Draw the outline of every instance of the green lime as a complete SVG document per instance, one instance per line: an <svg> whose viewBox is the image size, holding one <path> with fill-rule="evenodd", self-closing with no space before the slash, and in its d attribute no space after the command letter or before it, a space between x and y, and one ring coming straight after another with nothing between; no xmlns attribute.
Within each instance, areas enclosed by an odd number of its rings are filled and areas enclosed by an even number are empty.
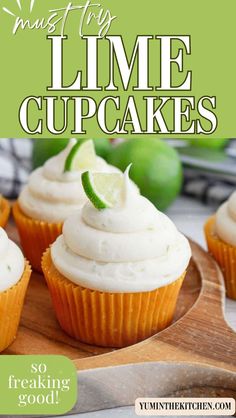
<svg viewBox="0 0 236 418"><path fill-rule="evenodd" d="M105 138L98 138L100 139L95 139L93 140L94 142L96 153L99 156L105 159L106 160L109 153L112 147L110 140Z"/></svg>
<svg viewBox="0 0 236 418"><path fill-rule="evenodd" d="M82 182L84 190L87 196L96 209L100 209L111 208L115 206L120 200L121 202L123 187L124 189L124 178L122 174L118 173L92 173L88 171L82 174Z"/></svg>
<svg viewBox="0 0 236 418"><path fill-rule="evenodd" d="M163 140L146 138L148 139L130 139L116 146L110 153L108 157L109 163L115 165L123 171L130 163L133 163L130 172L130 177L138 186L142 195L146 196L155 205L161 210L165 210L180 192L183 178L181 162L177 153L168 143Z"/></svg>
<svg viewBox="0 0 236 418"><path fill-rule="evenodd" d="M71 150L65 162L64 171L77 171L82 170L87 168L91 168L95 167L96 163L96 155L93 141L91 140L84 140L86 141L76 143Z"/></svg>
<svg viewBox="0 0 236 418"><path fill-rule="evenodd" d="M225 139L205 138L195 138L193 139L189 139L190 144L194 146L204 147L209 148L214 148L218 149L222 148L228 144L229 139Z"/></svg>
<svg viewBox="0 0 236 418"><path fill-rule="evenodd" d="M37 169L35 168L42 166L48 159L61 152L67 145L69 140L67 139L62 139L56 138L58 139L35 139L31 141L33 141L32 162L33 169Z"/></svg>
<svg viewBox="0 0 236 418"><path fill-rule="evenodd" d="M32 159L33 169L43 165L47 160L60 152L65 148L68 143L69 139L62 139L59 138L55 139L33 139L33 150ZM93 139L97 155L105 159L106 159L109 152L110 152L111 146L109 139L101 138L97 139ZM85 140L78 140L78 142L82 142Z"/></svg>

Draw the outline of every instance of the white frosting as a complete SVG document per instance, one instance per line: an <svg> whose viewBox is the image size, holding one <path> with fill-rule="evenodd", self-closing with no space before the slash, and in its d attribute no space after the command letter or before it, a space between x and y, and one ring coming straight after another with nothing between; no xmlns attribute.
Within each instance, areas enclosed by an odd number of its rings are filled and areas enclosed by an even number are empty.
<svg viewBox="0 0 236 418"><path fill-rule="evenodd" d="M154 207L151 202L139 194L129 181L124 202L120 206L99 211L89 202L81 209L68 218L64 224L63 233L51 247L51 254L53 262L58 271L74 283L92 289L110 292L139 292L150 291L168 284L180 277L188 265L191 254L190 246L187 240L176 228L169 218Z"/></svg>
<svg viewBox="0 0 236 418"><path fill-rule="evenodd" d="M25 264L24 257L21 251L17 245L12 241L8 237L5 231L0 227L0 293L10 288L16 284L21 278L24 271Z"/></svg>
<svg viewBox="0 0 236 418"><path fill-rule="evenodd" d="M44 165L31 173L28 183L23 189L19 197L19 204L23 212L31 218L49 222L62 222L72 213L80 208L87 200L81 182L81 175L83 171L76 171L64 172L64 167L66 159L73 146L77 141L72 139L67 146L62 152L48 160ZM93 168L87 167L93 172L115 172L119 170L112 166L107 164L103 159L97 156L96 159L96 164Z"/></svg>
<svg viewBox="0 0 236 418"><path fill-rule="evenodd" d="M219 208L216 214L216 232L219 237L225 242L231 245L236 246L236 191L230 196L229 200L222 204Z"/></svg>

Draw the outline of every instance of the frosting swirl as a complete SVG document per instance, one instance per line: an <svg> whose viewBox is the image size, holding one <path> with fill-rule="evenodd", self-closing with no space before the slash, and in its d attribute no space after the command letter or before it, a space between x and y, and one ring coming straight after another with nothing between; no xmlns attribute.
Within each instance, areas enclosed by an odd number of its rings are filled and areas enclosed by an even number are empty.
<svg viewBox="0 0 236 418"><path fill-rule="evenodd" d="M81 182L81 175L84 170L68 171L64 173L64 167L66 159L77 140L72 139L64 150L57 155L51 158L41 167L32 172L29 178L28 184L24 187L19 197L19 204L23 212L32 218L48 222L62 222L72 213L83 205L87 200ZM94 172L110 172L119 170L112 166L107 164L105 160L97 156L95 164L90 170Z"/></svg>
<svg viewBox="0 0 236 418"><path fill-rule="evenodd" d="M236 246L236 192L234 192L227 201L220 206L216 214L216 227L215 225L217 235L225 242L231 245Z"/></svg>
<svg viewBox="0 0 236 418"><path fill-rule="evenodd" d="M145 197L141 196L129 180L126 189L126 195L122 204L111 209L97 210L89 202L65 221L62 234L51 247L51 254L53 263L60 273L76 284L92 289L110 292L141 292L153 290L166 285L180 277L187 267L191 254L190 246L187 240L176 228L169 218L154 207Z"/></svg>
<svg viewBox="0 0 236 418"><path fill-rule="evenodd" d="M16 284L21 278L24 271L25 263L23 255L21 251L17 245L12 241L8 237L5 231L0 227L0 293L10 288Z"/></svg>

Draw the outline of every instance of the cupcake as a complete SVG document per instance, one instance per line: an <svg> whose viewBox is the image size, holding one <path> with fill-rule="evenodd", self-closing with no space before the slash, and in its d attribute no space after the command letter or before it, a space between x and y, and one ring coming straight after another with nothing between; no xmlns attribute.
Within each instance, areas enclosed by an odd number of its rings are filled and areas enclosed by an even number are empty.
<svg viewBox="0 0 236 418"><path fill-rule="evenodd" d="M47 161L44 166L37 169L31 173L28 183L23 189L17 201L13 207L13 213L20 237L22 247L25 255L35 270L41 271L41 258L43 253L56 239L61 233L64 220L71 214L82 206L87 199L81 183L81 173L89 168L94 172L108 172L117 171L117 169L109 165L101 158L96 156L92 140L86 141L79 145L76 140L72 139L64 150L60 153Z"/></svg>
<svg viewBox="0 0 236 418"><path fill-rule="evenodd" d="M4 197L0 195L0 227L4 227L3 228L6 226L10 213L10 205L8 201Z"/></svg>
<svg viewBox="0 0 236 418"><path fill-rule="evenodd" d="M234 192L228 200L220 206L215 215L209 218L205 225L205 234L209 252L210 252L221 268L225 281L227 295L228 297L236 300L236 192Z"/></svg>
<svg viewBox="0 0 236 418"><path fill-rule="evenodd" d="M12 343L16 336L24 300L27 287L31 273L30 265L25 260L21 251L14 242L9 239L5 231L0 227L0 353L4 350Z"/></svg>
<svg viewBox="0 0 236 418"><path fill-rule="evenodd" d="M169 218L155 208L151 202L139 194L126 172L125 174L98 174L84 173L82 177L86 192L90 200L81 208L65 221L62 234L45 253L42 260L42 267L49 289L57 318L63 330L71 336L85 343L101 346L122 347L136 343L154 334L168 326L172 321L178 296L191 255L190 247L188 241L176 228Z"/></svg>

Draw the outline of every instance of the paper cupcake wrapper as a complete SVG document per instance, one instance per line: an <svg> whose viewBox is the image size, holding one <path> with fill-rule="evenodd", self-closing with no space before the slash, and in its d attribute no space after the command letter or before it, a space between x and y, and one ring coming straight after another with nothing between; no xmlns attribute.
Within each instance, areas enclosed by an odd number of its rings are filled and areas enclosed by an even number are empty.
<svg viewBox="0 0 236 418"><path fill-rule="evenodd" d="M236 300L236 247L230 245L224 242L216 235L215 230L215 216L209 218L205 225L205 233L208 249L214 258L218 263L222 271L225 281L226 288L226 292L228 297Z"/></svg>
<svg viewBox="0 0 236 418"><path fill-rule="evenodd" d="M61 275L54 266L51 259L50 250L49 248L44 255L42 261L42 267L49 289L57 318L60 325L65 332L74 338L85 343L99 346L112 347L124 347L138 342L147 338L168 326L172 321L180 288L184 279L185 273L173 283L150 292L136 293L110 293L91 290L74 284Z"/></svg>
<svg viewBox="0 0 236 418"><path fill-rule="evenodd" d="M0 292L0 352L6 349L14 340L16 336L18 328L23 305L26 292L31 273L31 268L28 262L26 261L24 273L23 273L22 277L18 283L9 289L4 292Z"/></svg>
<svg viewBox="0 0 236 418"><path fill-rule="evenodd" d="M20 238L21 243L24 253L26 257L30 262L34 270L41 272L41 263L42 255L51 244L61 235L63 223L50 223L33 219L23 214L17 202L13 205L13 215L16 223Z"/></svg>
<svg viewBox="0 0 236 418"><path fill-rule="evenodd" d="M10 203L4 198L0 198L0 227L4 228L6 225L8 221L10 213Z"/></svg>

